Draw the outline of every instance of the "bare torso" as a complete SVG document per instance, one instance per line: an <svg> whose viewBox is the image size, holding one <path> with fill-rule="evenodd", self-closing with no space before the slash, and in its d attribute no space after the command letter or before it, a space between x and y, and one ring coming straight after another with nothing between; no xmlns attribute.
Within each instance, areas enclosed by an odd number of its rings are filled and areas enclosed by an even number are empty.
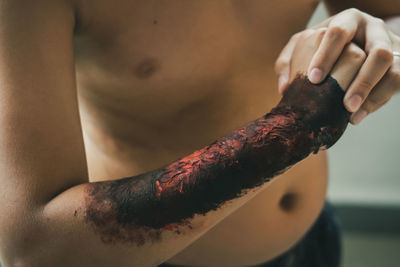
<svg viewBox="0 0 400 267"><path fill-rule="evenodd" d="M91 181L113 179L135 175L161 166L204 146L220 137L266 113L279 99L273 65L278 54L291 35L303 29L317 4L315 0L227 1L184 1L120 0L112 2L103 0L79 0L79 22L75 36L76 65L79 99L89 171ZM201 265L218 266L250 265L266 261L287 249L303 235L318 215L325 199L327 179L325 154L321 153L301 162L279 178L274 180L270 186L174 258L169 262L189 265L194 262Z"/></svg>

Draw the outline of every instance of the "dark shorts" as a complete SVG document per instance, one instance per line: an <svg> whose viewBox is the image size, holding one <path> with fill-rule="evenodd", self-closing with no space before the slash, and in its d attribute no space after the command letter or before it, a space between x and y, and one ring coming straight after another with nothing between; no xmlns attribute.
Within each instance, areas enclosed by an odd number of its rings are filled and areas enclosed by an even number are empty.
<svg viewBox="0 0 400 267"><path fill-rule="evenodd" d="M292 248L283 254L272 260L260 265L256 267L339 267L341 258L341 236L340 223L331 204L327 202L317 220L303 238ZM175 265L163 264L158 267L172 267Z"/></svg>

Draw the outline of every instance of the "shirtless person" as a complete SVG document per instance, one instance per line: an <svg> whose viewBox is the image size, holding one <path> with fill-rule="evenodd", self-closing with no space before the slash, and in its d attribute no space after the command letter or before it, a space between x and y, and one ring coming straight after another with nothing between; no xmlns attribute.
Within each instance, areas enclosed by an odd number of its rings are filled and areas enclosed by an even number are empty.
<svg viewBox="0 0 400 267"><path fill-rule="evenodd" d="M280 98L273 68L275 59L289 37L304 28L317 3L310 1L146 1L122 0L114 2L101 0L0 0L0 79L1 89L0 130L0 159L2 174L0 180L0 257L5 266L154 266L166 261L172 264L191 266L246 266L266 262L292 247L306 232L318 216L324 204L327 184L326 157L324 152L309 157L272 181L205 214L190 219L190 225L172 224L173 231L164 227L159 236L139 242L130 238L133 234L122 224L105 234L101 227L115 221L112 210L106 210L112 203L106 198L99 209L89 210L95 216L106 219L102 222L88 221L88 189L117 184L95 182L129 177L152 171L204 147L217 139L258 118L275 106ZM399 58L395 52L400 50L399 37L389 30L384 22L366 13L351 9L339 14L310 31L295 35L283 51L276 64L276 69L280 75L279 89L283 92L298 71L308 72L311 82L319 83L330 72L346 92L344 100L347 109L353 113L351 120L354 124L384 104L399 87ZM337 1L326 1L332 13L354 5L373 15L385 18L400 13L397 0L380 1L379 7L374 7L375 1ZM354 45L345 45L352 41L364 49L365 53ZM127 204L136 199L126 198Z"/></svg>

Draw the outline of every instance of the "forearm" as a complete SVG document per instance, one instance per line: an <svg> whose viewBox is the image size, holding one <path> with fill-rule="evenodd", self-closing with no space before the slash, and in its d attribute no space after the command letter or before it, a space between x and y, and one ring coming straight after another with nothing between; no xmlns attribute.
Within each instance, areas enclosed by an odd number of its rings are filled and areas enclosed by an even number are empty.
<svg viewBox="0 0 400 267"><path fill-rule="evenodd" d="M88 204L88 218L95 226L98 220L103 221L102 215L97 213L91 214L92 210L100 209L104 199L108 199L116 213L115 217L124 218L124 224L147 227L154 229L170 228L171 224L184 222L197 214L203 215L210 211L218 208L227 201L241 196L246 191L262 184L304 158L324 145L334 142L330 140L321 140L321 134L318 127L312 125L312 121L304 120L305 112L285 102L281 103L269 113L245 126L201 149L166 166L138 176L130 177L117 181L94 183L90 185ZM340 102L340 94L336 94L336 100ZM333 139L338 136L328 136Z"/></svg>
<svg viewBox="0 0 400 267"><path fill-rule="evenodd" d="M122 178L120 180L92 183L78 188L85 197L85 204L76 209L75 215L77 219L93 230L98 239L107 244L131 244L141 246L149 243L156 247L164 247L164 253L173 241L171 237L187 241L181 243L181 249L229 213L225 204L229 202L229 212L239 207L240 201L246 193L260 186L275 176L322 147L329 147L341 136L348 122L348 114L342 105L343 92L332 78L320 85L312 85L299 77L288 89L278 106L266 115L201 149L166 166L138 176ZM63 202L70 197L64 195L50 203L45 214L51 214ZM193 223L196 216L208 222L201 224ZM173 248L168 256L173 256L172 251L180 251ZM167 231L169 238L162 238ZM214 215L209 216L212 210Z"/></svg>

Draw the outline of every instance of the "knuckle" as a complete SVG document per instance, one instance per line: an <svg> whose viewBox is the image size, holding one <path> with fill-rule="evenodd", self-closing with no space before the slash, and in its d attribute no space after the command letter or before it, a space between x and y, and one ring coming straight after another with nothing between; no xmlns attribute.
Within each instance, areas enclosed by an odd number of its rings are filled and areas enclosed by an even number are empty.
<svg viewBox="0 0 400 267"><path fill-rule="evenodd" d="M358 80L357 87L360 89L358 93L360 94L362 98L365 98L369 91L374 85L370 80L366 79L361 79L359 82Z"/></svg>
<svg viewBox="0 0 400 267"><path fill-rule="evenodd" d="M380 61L387 62L392 62L393 60L393 54L391 50L387 45L383 44L376 44L371 50L370 54L375 56L376 59Z"/></svg>
<svg viewBox="0 0 400 267"><path fill-rule="evenodd" d="M356 45L352 43L351 43L345 47L345 53L352 57L355 60L360 62L364 62L367 56L365 52L361 48Z"/></svg>
<svg viewBox="0 0 400 267"><path fill-rule="evenodd" d="M327 33L328 37L332 39L339 39L344 38L346 34L346 30L342 27L337 25L335 25L328 28Z"/></svg>

